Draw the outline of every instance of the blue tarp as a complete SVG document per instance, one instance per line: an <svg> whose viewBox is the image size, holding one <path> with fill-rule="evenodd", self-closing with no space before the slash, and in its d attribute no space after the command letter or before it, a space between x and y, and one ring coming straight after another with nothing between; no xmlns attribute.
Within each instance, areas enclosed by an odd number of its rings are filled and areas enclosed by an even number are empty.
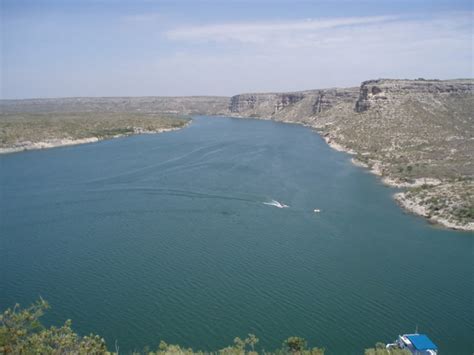
<svg viewBox="0 0 474 355"><path fill-rule="evenodd" d="M437 347L426 335L422 334L418 334L414 335L408 335L406 336L417 350L437 350Z"/></svg>

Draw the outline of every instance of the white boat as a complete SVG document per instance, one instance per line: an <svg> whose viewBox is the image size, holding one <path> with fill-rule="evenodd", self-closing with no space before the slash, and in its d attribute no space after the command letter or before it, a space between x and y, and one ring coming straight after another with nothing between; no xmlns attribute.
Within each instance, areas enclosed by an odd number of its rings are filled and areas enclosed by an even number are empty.
<svg viewBox="0 0 474 355"><path fill-rule="evenodd" d="M314 209L315 214L316 213L320 213L322 211L319 209Z"/></svg>
<svg viewBox="0 0 474 355"><path fill-rule="evenodd" d="M433 343L429 337L424 334L413 333L415 334L409 334L399 335L398 339L394 343L385 345L387 349L394 348L399 348L408 350L414 355L438 355L438 350L437 346Z"/></svg>

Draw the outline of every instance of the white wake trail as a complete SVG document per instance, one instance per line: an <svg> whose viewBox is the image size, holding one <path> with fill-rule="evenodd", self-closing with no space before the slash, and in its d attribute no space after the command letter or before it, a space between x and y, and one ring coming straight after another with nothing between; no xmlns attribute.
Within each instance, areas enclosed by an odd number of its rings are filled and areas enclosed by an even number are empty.
<svg viewBox="0 0 474 355"><path fill-rule="evenodd" d="M276 207L279 208L288 208L289 206L280 202L275 200L271 200L270 202L263 202L263 204Z"/></svg>

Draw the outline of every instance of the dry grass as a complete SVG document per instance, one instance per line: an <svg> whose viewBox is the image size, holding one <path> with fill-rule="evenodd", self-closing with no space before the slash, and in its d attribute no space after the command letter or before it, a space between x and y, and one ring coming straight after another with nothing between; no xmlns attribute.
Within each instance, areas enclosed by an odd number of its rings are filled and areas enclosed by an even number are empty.
<svg viewBox="0 0 474 355"><path fill-rule="evenodd" d="M0 147L6 148L22 142L39 142L51 139L79 139L95 137L103 139L115 136L132 134L138 131L158 131L162 129L176 128L184 126L189 120L185 118L180 118L158 114L99 112L90 112L84 113L76 112L74 113L20 113L0 114Z"/></svg>

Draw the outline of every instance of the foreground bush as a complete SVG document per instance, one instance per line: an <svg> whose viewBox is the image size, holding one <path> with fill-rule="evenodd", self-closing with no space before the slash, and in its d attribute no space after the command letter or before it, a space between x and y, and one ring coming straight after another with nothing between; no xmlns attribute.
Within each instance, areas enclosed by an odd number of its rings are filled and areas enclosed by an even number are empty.
<svg viewBox="0 0 474 355"><path fill-rule="evenodd" d="M390 348L390 350L386 350L385 344L381 343L377 343L374 348L366 349L364 355L411 355L410 351L404 349Z"/></svg>
<svg viewBox="0 0 474 355"><path fill-rule="evenodd" d="M39 323L39 319L49 307L46 301L42 299L26 309L20 309L19 305L15 305L12 309L7 309L0 317L0 353L11 354L106 354L106 347L105 340L96 335L92 335L81 337L74 332L71 328L71 321L69 320L59 328L55 327L45 328Z"/></svg>
<svg viewBox="0 0 474 355"><path fill-rule="evenodd" d="M17 304L11 309L7 309L0 317L0 354L46 354L50 355L69 354L101 354L110 355L119 353L118 347L111 353L107 348L105 340L98 335L80 336L72 330L70 320L66 321L61 327L54 327L46 328L40 324L39 319L50 306L42 299L24 310ZM190 348L183 348L178 345L167 344L163 340L155 351L149 349L132 354L159 355L257 355L260 353L256 349L259 340L254 334L250 334L245 339L235 338L234 344L220 350L211 352L196 351ZM305 339L294 336L283 341L282 348L271 352L261 351L265 355L324 355L325 350L321 348L309 348ZM392 349L388 353L383 343L377 343L375 349L365 349L365 355L402 355L411 353L396 349Z"/></svg>

